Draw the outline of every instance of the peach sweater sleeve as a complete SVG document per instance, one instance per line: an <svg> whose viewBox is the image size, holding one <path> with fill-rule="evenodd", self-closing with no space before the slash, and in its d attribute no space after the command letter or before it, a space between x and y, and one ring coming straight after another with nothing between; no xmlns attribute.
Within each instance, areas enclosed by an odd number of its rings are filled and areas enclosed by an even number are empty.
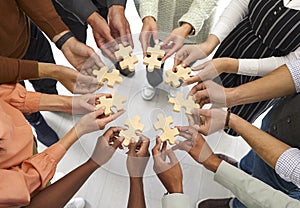
<svg viewBox="0 0 300 208"><path fill-rule="evenodd" d="M9 169L0 169L0 207L25 206L29 204L30 200L30 195L35 191L43 189L47 184L53 176L55 172L57 164L65 154L66 150L60 143L56 143L41 153L34 155L21 163L19 166L16 166Z"/></svg>
<svg viewBox="0 0 300 208"><path fill-rule="evenodd" d="M2 84L4 85L0 85L0 98L1 98L5 101L19 110L23 113L28 114L39 111L38 110L40 101L41 93L35 92L30 92L25 89L22 85L18 84Z"/></svg>

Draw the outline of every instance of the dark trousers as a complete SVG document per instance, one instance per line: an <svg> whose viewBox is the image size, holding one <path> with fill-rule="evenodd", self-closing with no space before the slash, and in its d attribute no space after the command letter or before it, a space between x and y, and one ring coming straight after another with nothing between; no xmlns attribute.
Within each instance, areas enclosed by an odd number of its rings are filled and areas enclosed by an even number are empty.
<svg viewBox="0 0 300 208"><path fill-rule="evenodd" d="M39 29L39 28L32 23L30 24L31 28L31 38L29 47L25 55L22 59L27 60L33 60L41 62L51 63L55 63L55 62L51 48L51 47L48 41L44 35ZM48 94L58 94L56 87L56 85L57 81L52 79L41 79L39 80L30 80L31 85L32 84L35 91ZM39 112L28 115L26 115L27 120L31 122L35 122L41 114ZM25 83L23 81L19 83L23 85L25 87Z"/></svg>

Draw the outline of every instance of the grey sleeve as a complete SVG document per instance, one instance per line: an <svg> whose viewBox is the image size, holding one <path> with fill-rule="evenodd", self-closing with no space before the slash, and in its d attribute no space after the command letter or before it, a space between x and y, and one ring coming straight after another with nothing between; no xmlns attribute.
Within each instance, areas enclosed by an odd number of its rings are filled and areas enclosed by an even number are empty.
<svg viewBox="0 0 300 208"><path fill-rule="evenodd" d="M61 5L64 9L74 14L75 17L83 24L85 24L88 18L93 12L97 11L97 7L95 6L91 0L56 0L57 3Z"/></svg>
<svg viewBox="0 0 300 208"><path fill-rule="evenodd" d="M113 5L119 5L124 6L125 9L127 1L128 0L107 0L107 8L109 8Z"/></svg>

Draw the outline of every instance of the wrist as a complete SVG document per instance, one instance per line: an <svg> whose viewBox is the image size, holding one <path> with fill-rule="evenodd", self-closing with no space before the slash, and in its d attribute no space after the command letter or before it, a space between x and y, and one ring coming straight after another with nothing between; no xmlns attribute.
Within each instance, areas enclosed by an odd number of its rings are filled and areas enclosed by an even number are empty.
<svg viewBox="0 0 300 208"><path fill-rule="evenodd" d="M225 88L226 103L226 107L232 107L238 105L240 97L239 88L237 87L233 87L235 88Z"/></svg>
<svg viewBox="0 0 300 208"><path fill-rule="evenodd" d="M203 166L207 169L215 173L217 170L219 166L222 161L221 159L214 154L213 153L210 157L203 162Z"/></svg>
<svg viewBox="0 0 300 208"><path fill-rule="evenodd" d="M191 34L193 30L192 24L191 26L189 23L184 23L179 27L182 29L184 36L184 38Z"/></svg>
<svg viewBox="0 0 300 208"><path fill-rule="evenodd" d="M89 160L88 158L88 162L87 160L86 164L92 172L93 171L94 171L101 167L100 165L90 158Z"/></svg>
<svg viewBox="0 0 300 208"><path fill-rule="evenodd" d="M238 71L238 59L232 58L221 58L223 59L225 68L224 67L224 72L231 73L237 73Z"/></svg>
<svg viewBox="0 0 300 208"><path fill-rule="evenodd" d="M183 193L183 187L182 183L177 183L179 184L174 184L170 187L167 189L168 193L172 194L175 193Z"/></svg>
<svg viewBox="0 0 300 208"><path fill-rule="evenodd" d="M239 123L238 119L239 121L239 117L236 115L232 113L231 114L228 124L228 127L235 129L235 126L238 121Z"/></svg>
<svg viewBox="0 0 300 208"><path fill-rule="evenodd" d="M102 18L96 11L94 12L88 17L87 22L91 27L94 27L96 24L97 26L98 18Z"/></svg>
<svg viewBox="0 0 300 208"><path fill-rule="evenodd" d="M152 16L148 16L144 17L142 21L144 25L145 24L149 22L156 22L155 18Z"/></svg>

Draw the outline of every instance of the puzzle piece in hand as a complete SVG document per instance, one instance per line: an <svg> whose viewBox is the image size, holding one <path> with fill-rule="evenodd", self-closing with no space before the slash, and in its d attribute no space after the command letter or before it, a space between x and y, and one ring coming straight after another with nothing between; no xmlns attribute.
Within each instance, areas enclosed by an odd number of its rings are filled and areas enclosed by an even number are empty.
<svg viewBox="0 0 300 208"><path fill-rule="evenodd" d="M163 132L160 136L160 137L163 142L168 140L170 144L174 144L175 142L175 136L179 135L179 132L177 128L170 128L170 126L173 122L173 120L171 116L170 116L166 118L161 114L158 114L157 116L157 120L158 120L154 125L155 130L157 130L161 129Z"/></svg>
<svg viewBox="0 0 300 208"><path fill-rule="evenodd" d="M128 118L125 124L128 128L127 130L121 130L119 135L124 137L126 139L123 141L123 145L126 146L127 146L131 143L130 142L132 138L135 142L137 142L139 141L139 137L136 133L136 131L138 131L142 132L144 128L144 126L141 122L140 124L140 117L136 115L133 120L129 120Z"/></svg>
<svg viewBox="0 0 300 208"><path fill-rule="evenodd" d="M111 88L113 88L116 82L117 83L119 84L122 83L122 79L123 80L121 76L119 71L115 69L112 70L112 72L107 72L110 70L105 66L103 67L99 69L101 70L93 70L93 74L97 76L97 79L99 83L100 86L101 84L102 86L103 82L107 81L107 86Z"/></svg>
<svg viewBox="0 0 300 208"><path fill-rule="evenodd" d="M173 70L171 69L166 71L166 77L165 82L166 84L170 84L174 87L179 87L181 83L180 84L180 80L184 81L190 77L189 75L191 72L192 71L190 67L185 67L187 68L182 67L182 65L178 65L177 67L176 65L177 72L173 72Z"/></svg>
<svg viewBox="0 0 300 208"><path fill-rule="evenodd" d="M112 112L112 108L115 107L118 111L123 109L123 103L126 102L126 98L125 96L121 96L115 92L116 93L112 93L112 98L107 98L104 96L103 96L99 98L100 104L96 105L96 109L98 109L104 106L105 106L105 110L104 113L106 116L111 114Z"/></svg>
<svg viewBox="0 0 300 208"><path fill-rule="evenodd" d="M161 59L165 55L165 51L164 51L160 49L161 47L161 46L157 44L153 47L148 47L147 50L147 55L151 56L149 57L146 56L143 61L143 65L144 64L148 66L148 70L149 72L153 72L154 69L160 69L162 64L162 61L158 60Z"/></svg>
<svg viewBox="0 0 300 208"><path fill-rule="evenodd" d="M121 44L119 44L119 50L114 53L117 59L121 59L120 64L121 69L127 69L132 72L135 70L135 66L134 65L138 62L137 55L131 56L131 54L133 50L131 46L130 45L126 47L125 47Z"/></svg>
<svg viewBox="0 0 300 208"><path fill-rule="evenodd" d="M169 98L169 103L174 104L174 106L173 110L176 112L180 112L181 108L184 108L186 110L186 114L192 114L192 109L196 108L200 108L199 104L196 104L194 100L193 101L192 96L188 96L187 100L186 98L185 100L184 97L183 93L179 92L177 92L177 94L175 98Z"/></svg>

